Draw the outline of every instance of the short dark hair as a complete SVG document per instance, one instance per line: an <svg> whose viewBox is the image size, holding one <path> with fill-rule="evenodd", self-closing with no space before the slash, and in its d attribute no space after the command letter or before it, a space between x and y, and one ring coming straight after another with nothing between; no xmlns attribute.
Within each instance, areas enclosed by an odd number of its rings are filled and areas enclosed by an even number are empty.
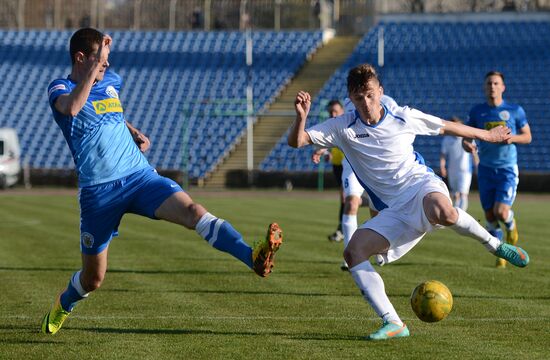
<svg viewBox="0 0 550 360"><path fill-rule="evenodd" d="M349 93L358 92L365 91L368 81L375 79L380 85L381 83L375 68L369 64L361 64L350 70L348 74L347 81L347 88Z"/></svg>
<svg viewBox="0 0 550 360"><path fill-rule="evenodd" d="M489 71L485 76L484 79L486 79L491 76L500 76L503 82L505 81L504 77L503 73L502 73L498 71L492 70L493 71Z"/></svg>
<svg viewBox="0 0 550 360"><path fill-rule="evenodd" d="M95 29L91 28L83 28L76 31L72 36L70 40L70 55L72 64L76 63L75 62L75 55L77 52L81 52L88 56L92 53L94 44L101 45L104 37L103 33Z"/></svg>
<svg viewBox="0 0 550 360"><path fill-rule="evenodd" d="M336 105L338 105L343 108L343 106L339 99L332 99L327 103L326 108L327 110L333 106Z"/></svg>

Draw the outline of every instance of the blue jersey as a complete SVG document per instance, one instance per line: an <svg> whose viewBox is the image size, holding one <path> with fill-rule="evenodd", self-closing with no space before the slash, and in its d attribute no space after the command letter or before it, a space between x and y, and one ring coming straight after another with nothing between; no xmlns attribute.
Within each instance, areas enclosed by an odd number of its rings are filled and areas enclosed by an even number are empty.
<svg viewBox="0 0 550 360"><path fill-rule="evenodd" d="M527 125L527 121L525 112L521 106L503 101L501 105L496 107L491 106L486 103L477 105L472 108L469 114L469 118L466 124L473 127L488 130L500 125L505 126L510 128L512 134L518 134L520 129ZM499 168L512 167L517 165L517 150L515 144L498 144L479 141L478 149L479 153L480 164L492 168Z"/></svg>
<svg viewBox="0 0 550 360"><path fill-rule="evenodd" d="M76 116L64 115L57 111L54 105L57 98L61 95L69 93L78 85L69 78L54 80L48 87L49 102L56 122L61 129L68 144L74 160L80 187L95 185L122 178L149 166L148 162L135 143L125 123L122 106L118 96L121 86L121 76L107 70L103 80L93 85L89 96L84 106Z"/></svg>

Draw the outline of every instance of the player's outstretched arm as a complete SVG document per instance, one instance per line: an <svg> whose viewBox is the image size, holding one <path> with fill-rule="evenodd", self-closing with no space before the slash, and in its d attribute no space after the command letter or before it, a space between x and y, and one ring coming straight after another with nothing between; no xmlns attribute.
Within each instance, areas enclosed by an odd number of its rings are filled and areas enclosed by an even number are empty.
<svg viewBox="0 0 550 360"><path fill-rule="evenodd" d="M128 128L131 134L134 141L142 153L149 149L151 144L150 141L146 135L145 135L136 128L131 125L128 121L126 121L126 125Z"/></svg>
<svg viewBox="0 0 550 360"><path fill-rule="evenodd" d="M327 161L330 161L332 157L331 153L325 148L319 148L313 152L311 159L313 163L318 164L320 163L322 155L323 156L325 156Z"/></svg>
<svg viewBox="0 0 550 360"><path fill-rule="evenodd" d="M65 115L76 116L84 106L89 96L92 87L100 70L105 68L109 65L107 60L110 50L112 39L109 35L105 35L102 43L99 47L97 54L87 57L82 53L77 53L78 58L77 59L82 67L82 78L78 80L78 85L73 89L71 93L59 96L55 102L55 106L56 110Z"/></svg>
<svg viewBox="0 0 550 360"><path fill-rule="evenodd" d="M473 139L467 138L463 138L462 143L462 147L466 152L474 154L477 152L477 147L475 143L474 144Z"/></svg>
<svg viewBox="0 0 550 360"><path fill-rule="evenodd" d="M493 128L490 130L479 129L458 123L449 121L443 121L443 127L441 128L440 135L453 135L463 137L469 139L475 139L493 143L503 143L508 141L511 137L511 130L506 127L500 126Z"/></svg>
<svg viewBox="0 0 550 360"><path fill-rule="evenodd" d="M309 93L301 91L297 95L294 103L296 114L296 119L291 129L287 140L290 147L298 148L312 143L309 136L305 130L305 125L307 118L311 105L311 97Z"/></svg>
<svg viewBox="0 0 550 360"><path fill-rule="evenodd" d="M532 139L531 131L529 125L527 124L520 128L519 130L519 134L513 135L512 136L510 140L508 140L508 143L527 144L531 143Z"/></svg>

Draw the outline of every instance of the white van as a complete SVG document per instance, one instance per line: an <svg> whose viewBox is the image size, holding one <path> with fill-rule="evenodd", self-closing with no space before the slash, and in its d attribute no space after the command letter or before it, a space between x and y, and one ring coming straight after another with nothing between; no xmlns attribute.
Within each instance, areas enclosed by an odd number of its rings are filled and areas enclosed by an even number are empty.
<svg viewBox="0 0 550 360"><path fill-rule="evenodd" d="M9 128L0 128L0 190L14 185L17 183L21 169L21 163L20 159L21 153L18 137L15 129Z"/></svg>

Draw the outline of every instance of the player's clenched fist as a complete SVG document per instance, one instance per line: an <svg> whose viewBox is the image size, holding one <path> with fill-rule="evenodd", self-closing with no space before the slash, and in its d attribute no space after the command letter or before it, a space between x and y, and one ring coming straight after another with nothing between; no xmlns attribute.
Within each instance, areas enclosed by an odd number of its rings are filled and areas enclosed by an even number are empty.
<svg viewBox="0 0 550 360"><path fill-rule="evenodd" d="M309 93L303 91L299 91L297 95L295 101L295 108L297 115L304 119L306 118L309 112L311 105L311 97Z"/></svg>
<svg viewBox="0 0 550 360"><path fill-rule="evenodd" d="M499 143L506 143L511 137L511 129L507 127L502 126L498 126L493 128L489 131L489 136L487 140L488 142Z"/></svg>

